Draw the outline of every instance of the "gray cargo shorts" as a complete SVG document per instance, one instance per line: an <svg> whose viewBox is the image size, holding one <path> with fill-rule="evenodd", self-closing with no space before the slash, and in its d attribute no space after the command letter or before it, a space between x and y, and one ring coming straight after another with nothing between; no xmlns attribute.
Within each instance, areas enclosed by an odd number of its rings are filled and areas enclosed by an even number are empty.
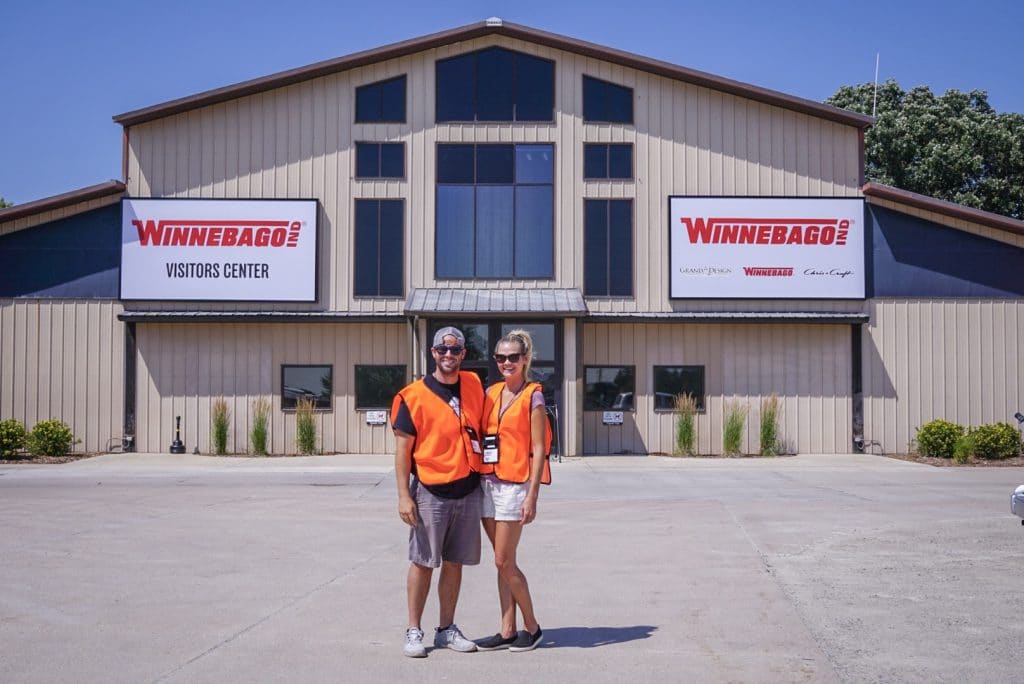
<svg viewBox="0 0 1024 684"><path fill-rule="evenodd" d="M481 553L481 526L482 490L478 488L468 495L460 499L448 499L435 496L424 487L416 484L413 494L417 507L417 527L410 529L409 560L421 566L436 568L441 565L442 560L467 565L479 564Z"/></svg>

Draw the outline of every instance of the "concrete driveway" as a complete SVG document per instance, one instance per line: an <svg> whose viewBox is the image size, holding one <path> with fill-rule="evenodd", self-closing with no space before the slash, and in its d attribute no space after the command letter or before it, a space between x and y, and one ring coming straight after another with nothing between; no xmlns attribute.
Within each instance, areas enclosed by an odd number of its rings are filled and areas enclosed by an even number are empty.
<svg viewBox="0 0 1024 684"><path fill-rule="evenodd" d="M676 459L656 457L589 457L553 464L554 486L543 488L538 521L526 529L520 552L547 641L528 654L431 652L426 660L404 659L406 528L398 521L390 456L241 459L159 455L110 455L57 466L0 466L0 682L564 682L1021 681L1024 640L1024 528L1009 512L1009 495L1024 479L1022 468L936 468L865 455L803 456L769 459ZM486 553L482 566L466 569L457 620L470 638L494 633L498 619L493 570ZM428 636L438 617L433 594L423 623Z"/></svg>

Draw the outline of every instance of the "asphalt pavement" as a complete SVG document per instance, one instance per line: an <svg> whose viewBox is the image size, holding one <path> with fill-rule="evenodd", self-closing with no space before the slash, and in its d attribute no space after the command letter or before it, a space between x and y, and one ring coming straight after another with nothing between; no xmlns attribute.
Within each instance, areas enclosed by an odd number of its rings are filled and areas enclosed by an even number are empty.
<svg viewBox="0 0 1024 684"><path fill-rule="evenodd" d="M518 559L528 578L546 641L533 653L430 651L425 660L403 658L407 529L398 518L391 456L340 455L303 458L232 458L128 454L100 456L64 465L0 465L0 682L615 682L1021 682L1024 659L1024 527L1009 511L1009 494L1024 481L1024 468L939 468L868 455L807 455L766 459L677 459L665 457L586 457L553 464L554 485L542 489L538 519L525 529ZM466 568L456 621L471 639L495 633L499 623L494 570L486 548L481 566ZM423 624L428 640L437 620L436 595L432 591Z"/></svg>

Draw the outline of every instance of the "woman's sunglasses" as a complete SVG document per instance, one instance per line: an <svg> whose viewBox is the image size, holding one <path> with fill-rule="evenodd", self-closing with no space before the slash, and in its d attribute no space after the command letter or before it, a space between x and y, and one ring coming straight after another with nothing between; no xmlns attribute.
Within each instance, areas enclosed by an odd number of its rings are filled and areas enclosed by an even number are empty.
<svg viewBox="0 0 1024 684"><path fill-rule="evenodd" d="M507 354L509 355L501 354L494 354L495 361L499 364L503 364L507 362L515 364L519 362L523 355L524 354L518 353Z"/></svg>

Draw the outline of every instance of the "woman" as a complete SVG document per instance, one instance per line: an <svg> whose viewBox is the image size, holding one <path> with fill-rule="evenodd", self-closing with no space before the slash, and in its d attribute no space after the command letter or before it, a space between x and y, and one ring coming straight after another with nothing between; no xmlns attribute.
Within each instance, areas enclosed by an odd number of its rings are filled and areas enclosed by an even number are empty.
<svg viewBox="0 0 1024 684"><path fill-rule="evenodd" d="M550 484L548 459L551 437L540 384L528 380L533 351L533 340L525 330L514 330L500 339L496 346L494 357L504 380L489 388L485 399L483 424L484 436L482 483L484 497L482 525L494 548L502 626L499 632L476 642L479 650L494 650L506 648L514 652L530 651L542 641L543 633L536 619L527 580L516 562L516 553L523 527L535 519L540 483ZM521 612L525 631L516 632L516 608Z"/></svg>

